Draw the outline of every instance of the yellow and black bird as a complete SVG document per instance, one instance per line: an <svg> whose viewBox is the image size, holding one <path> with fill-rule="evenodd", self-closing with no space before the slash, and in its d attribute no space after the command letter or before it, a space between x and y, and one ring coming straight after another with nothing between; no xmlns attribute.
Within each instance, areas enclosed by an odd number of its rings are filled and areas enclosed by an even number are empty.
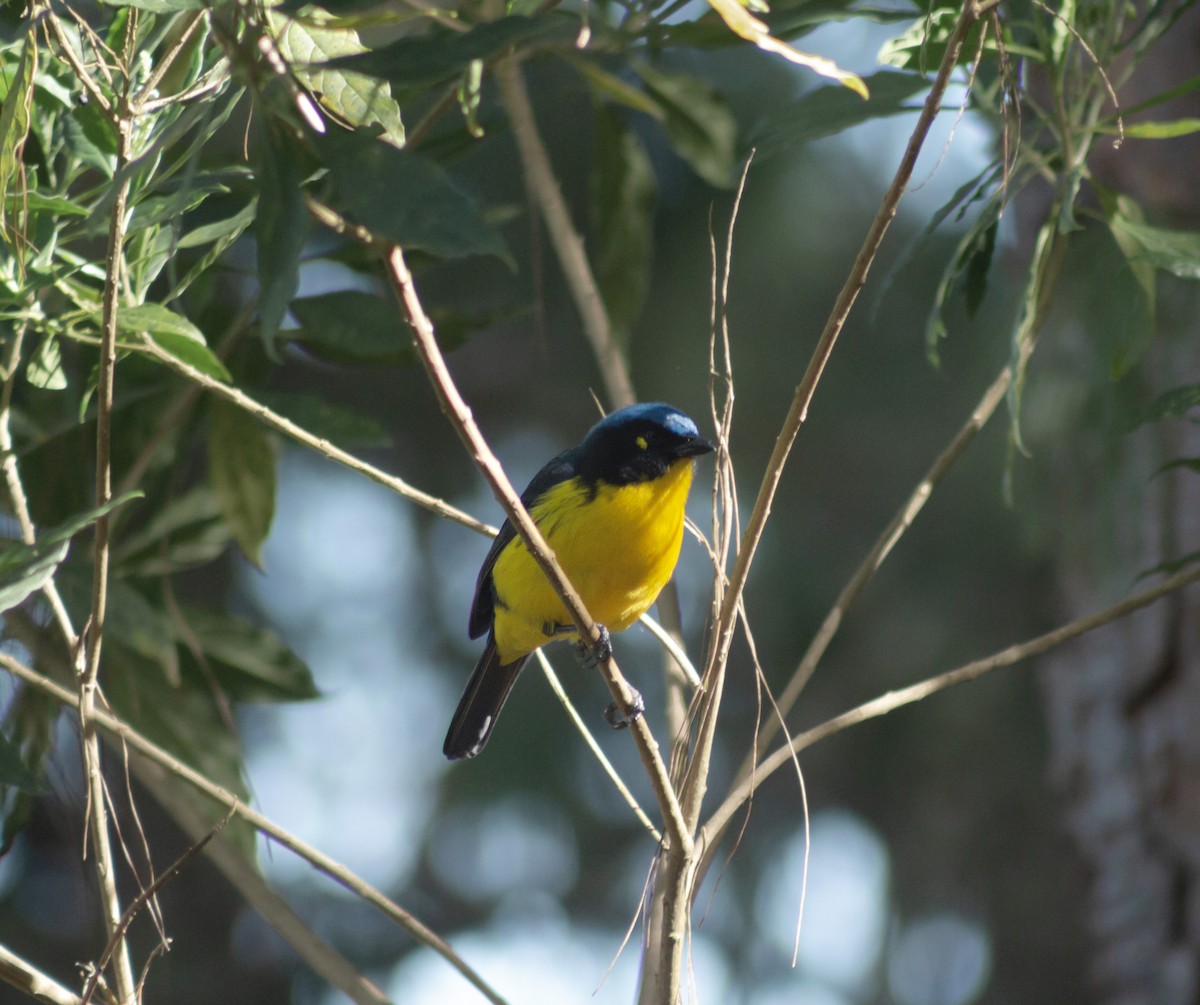
<svg viewBox="0 0 1200 1005"><path fill-rule="evenodd" d="M521 498L596 623L612 631L623 631L649 609L675 569L682 541L685 505L693 475L694 458L714 450L689 416L664 403L638 404L615 411L592 427L581 444L556 456L535 475ZM476 756L483 748L525 662L536 649L554 639L580 639L564 605L510 523L506 519L480 570L469 620L470 638L488 633L487 644L458 705L444 743L444 754L452 760Z"/></svg>

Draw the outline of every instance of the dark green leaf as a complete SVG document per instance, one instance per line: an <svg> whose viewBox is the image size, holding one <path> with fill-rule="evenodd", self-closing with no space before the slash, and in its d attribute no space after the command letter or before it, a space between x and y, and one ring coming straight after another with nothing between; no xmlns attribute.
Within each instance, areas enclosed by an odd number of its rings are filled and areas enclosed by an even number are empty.
<svg viewBox="0 0 1200 1005"><path fill-rule="evenodd" d="M259 281L259 319L260 337L269 356L275 358L274 338L298 284L300 258L309 232L310 219L302 195L302 176L295 147L268 124L261 124L265 116L258 116L257 139L252 151L259 194L256 234L257 265Z"/></svg>
<svg viewBox="0 0 1200 1005"><path fill-rule="evenodd" d="M230 698L241 701L268 702L306 700L320 696L308 667L273 634L231 614L188 606L182 613L187 631L200 646L219 685Z"/></svg>
<svg viewBox="0 0 1200 1005"><path fill-rule="evenodd" d="M947 335L944 319L944 312L962 276L976 263L975 268L983 270L983 275L976 278L977 288L974 293L982 300L986 271L990 263L1002 201L998 193L993 193L960 241L953 256L944 271L936 292L925 335L927 356L935 366L939 359L939 341Z"/></svg>
<svg viewBox="0 0 1200 1005"><path fill-rule="evenodd" d="M37 35L31 31L26 37L12 78L8 83L8 90L0 107L0 193L4 198L3 206L7 207L9 199L14 196L13 183L19 176L22 152L29 131L31 112L33 105L33 81L37 52ZM4 220L0 215L0 230L5 229Z"/></svg>
<svg viewBox="0 0 1200 1005"><path fill-rule="evenodd" d="M390 445L392 439L378 423L349 409L329 402L313 394L261 391L255 395L258 401L315 435L342 447L378 448Z"/></svg>
<svg viewBox="0 0 1200 1005"><path fill-rule="evenodd" d="M1165 561L1141 573L1138 577L1139 581L1152 575L1161 574L1172 575L1195 563L1200 562L1200 551L1194 551L1177 559Z"/></svg>
<svg viewBox="0 0 1200 1005"><path fill-rule="evenodd" d="M77 105L64 119L66 141L71 153L83 163L111 179L116 169L116 135L111 123L102 111L92 103Z"/></svg>
<svg viewBox="0 0 1200 1005"><path fill-rule="evenodd" d="M274 513L276 488L276 455L266 431L257 421L241 409L221 399L214 399L212 406L208 443L209 473L224 514L244 554L255 565L261 565L261 547L269 532Z"/></svg>
<svg viewBox="0 0 1200 1005"><path fill-rule="evenodd" d="M244 801L250 801L244 779L240 746L210 688L190 681L179 684L169 681L137 655L113 644L116 657L106 662L104 684L106 697L116 714L139 732L221 786L231 791ZM214 823L224 815L223 809L215 806L212 800L187 786L180 786L180 792L208 822ZM254 832L248 825L234 819L224 832L249 859L254 857Z"/></svg>
<svg viewBox="0 0 1200 1005"><path fill-rule="evenodd" d="M46 792L46 786L26 765L18 747L9 740L4 734L0 732L0 788L14 788L33 794Z"/></svg>
<svg viewBox="0 0 1200 1005"><path fill-rule="evenodd" d="M232 377L228 370L218 357L204 344L182 334L163 332L152 336L155 343L162 349L176 358L209 376L227 383L232 382Z"/></svg>
<svg viewBox="0 0 1200 1005"><path fill-rule="evenodd" d="M199 226L181 235L175 245L179 249L197 247L226 238L230 235L239 235L254 221L257 209L257 199L255 198L233 216L208 224Z"/></svg>
<svg viewBox="0 0 1200 1005"><path fill-rule="evenodd" d="M595 265L599 286L612 323L622 336L626 336L639 315L649 288L653 242L654 207L657 191L656 180L648 155L634 132L623 127L612 113L602 106L596 106L596 141L593 182L593 229L596 235Z"/></svg>
<svg viewBox="0 0 1200 1005"><path fill-rule="evenodd" d="M464 33L436 27L418 37L407 37L369 52L333 60L329 66L358 72L385 79L398 86L423 87L454 80L475 60L489 60L517 44L569 42L578 34L580 22L577 15L560 12L551 12L534 17L510 16L479 24Z"/></svg>
<svg viewBox="0 0 1200 1005"><path fill-rule="evenodd" d="M916 74L882 71L863 79L871 95L866 101L845 86L833 85L821 87L777 109L764 118L754 130L751 141L761 158L794 146L836 134L867 121L906 113L912 110L908 102L910 98L928 89L928 83Z"/></svg>
<svg viewBox="0 0 1200 1005"><path fill-rule="evenodd" d="M1131 428L1136 428L1147 423L1186 417L1192 410L1200 405L1200 384L1179 387L1165 392L1136 416Z"/></svg>
<svg viewBox="0 0 1200 1005"><path fill-rule="evenodd" d="M731 186L736 156L737 122L726 100L705 80L685 74L666 73L644 64L634 63L633 68L662 109L667 136L675 152L686 161L701 178L718 188Z"/></svg>
<svg viewBox="0 0 1200 1005"><path fill-rule="evenodd" d="M986 229L973 249L967 265L964 286L965 305L968 315L973 317L978 311L986 294L988 274L993 255L998 228L998 221L994 221Z"/></svg>
<svg viewBox="0 0 1200 1005"><path fill-rule="evenodd" d="M109 6L118 7L134 7L157 14L170 14L182 11L201 9L204 5L203 0L101 0Z"/></svg>
<svg viewBox="0 0 1200 1005"><path fill-rule="evenodd" d="M412 362L415 357L410 333L402 319L397 305L365 292L353 290L343 290L294 300L290 308L300 326L299 339L304 346L318 356L332 361L352 363L395 364Z"/></svg>
<svg viewBox="0 0 1200 1005"><path fill-rule="evenodd" d="M461 191L437 164L415 153L404 151L363 134L340 131L319 138L318 150L330 170L336 203L352 220L367 227L376 235L407 248L446 257L488 254L512 261L500 235L488 225L477 203Z"/></svg>

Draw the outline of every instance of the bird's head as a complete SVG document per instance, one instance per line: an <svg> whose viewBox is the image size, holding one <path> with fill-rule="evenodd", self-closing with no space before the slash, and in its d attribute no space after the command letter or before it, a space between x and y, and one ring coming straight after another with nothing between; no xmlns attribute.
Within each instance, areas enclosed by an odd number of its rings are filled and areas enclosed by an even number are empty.
<svg viewBox="0 0 1200 1005"><path fill-rule="evenodd" d="M614 485L654 480L664 474L675 462L711 452L716 448L701 436L695 422L676 408L661 402L629 406L611 413L591 429L578 449L577 460L581 474L590 480L601 480Z"/></svg>

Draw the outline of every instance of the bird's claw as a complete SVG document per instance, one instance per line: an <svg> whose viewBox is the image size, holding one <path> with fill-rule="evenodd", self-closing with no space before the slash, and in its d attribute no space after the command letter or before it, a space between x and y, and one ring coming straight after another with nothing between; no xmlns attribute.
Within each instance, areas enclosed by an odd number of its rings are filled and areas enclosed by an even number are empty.
<svg viewBox="0 0 1200 1005"><path fill-rule="evenodd" d="M625 729L642 717L645 710L645 702L640 692L630 686L631 699L628 705L628 710L622 708L619 703L613 701L604 712L605 721L614 729Z"/></svg>
<svg viewBox="0 0 1200 1005"><path fill-rule="evenodd" d="M592 669L611 657L613 652L610 633L604 625L597 625L598 639L594 646L590 646L582 640L578 641L575 646L577 656L586 669Z"/></svg>

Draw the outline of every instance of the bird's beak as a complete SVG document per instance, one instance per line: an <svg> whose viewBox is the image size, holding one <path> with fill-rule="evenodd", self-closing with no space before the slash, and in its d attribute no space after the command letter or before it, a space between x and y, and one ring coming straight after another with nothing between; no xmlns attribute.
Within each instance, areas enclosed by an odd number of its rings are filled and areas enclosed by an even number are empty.
<svg viewBox="0 0 1200 1005"><path fill-rule="evenodd" d="M695 457L715 451L715 446L704 438L697 436L680 443L675 452L678 458Z"/></svg>

